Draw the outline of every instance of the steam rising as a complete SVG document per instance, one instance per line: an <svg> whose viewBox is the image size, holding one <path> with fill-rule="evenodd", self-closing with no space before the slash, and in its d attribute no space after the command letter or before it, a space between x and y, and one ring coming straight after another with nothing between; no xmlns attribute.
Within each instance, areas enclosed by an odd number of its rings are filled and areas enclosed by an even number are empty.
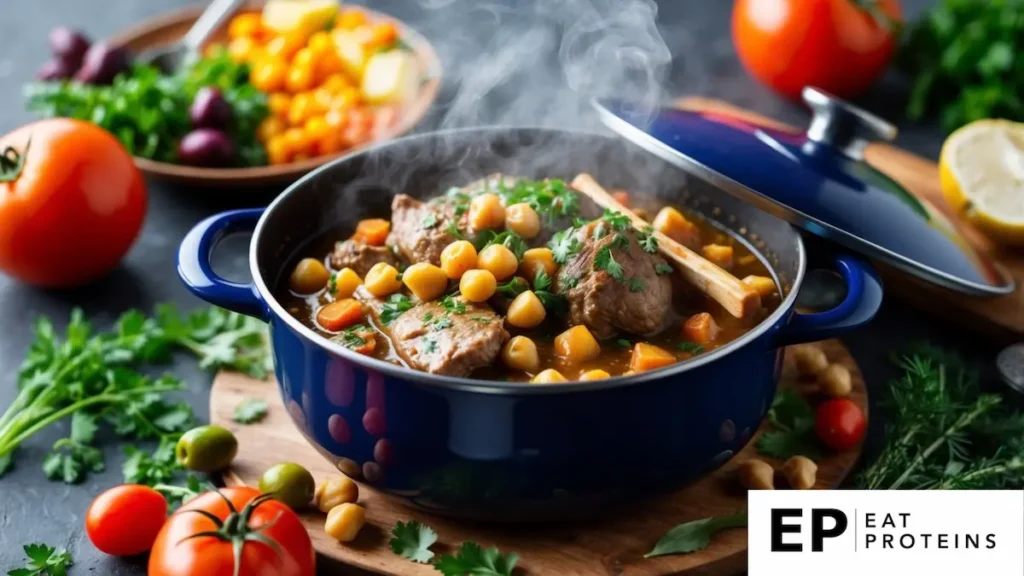
<svg viewBox="0 0 1024 576"><path fill-rule="evenodd" d="M591 98L611 97L628 98L648 110L663 99L662 88L672 57L656 26L657 7L652 0L536 0L504 3L466 0L416 0L424 12L420 22L412 21L431 39L444 61L446 93L450 95L439 124L442 129L482 125L500 125L595 129L598 125L590 105Z"/></svg>

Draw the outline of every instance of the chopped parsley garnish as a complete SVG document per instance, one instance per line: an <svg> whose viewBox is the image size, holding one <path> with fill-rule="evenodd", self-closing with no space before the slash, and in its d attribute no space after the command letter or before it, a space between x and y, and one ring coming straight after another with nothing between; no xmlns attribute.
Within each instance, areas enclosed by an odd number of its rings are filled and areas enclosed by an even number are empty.
<svg viewBox="0 0 1024 576"><path fill-rule="evenodd" d="M449 199L454 200L457 202L462 202L469 203L471 199L469 195L464 192L461 188L456 187L452 187L446 192L445 197Z"/></svg>
<svg viewBox="0 0 1024 576"><path fill-rule="evenodd" d="M646 226L643 230L637 233L638 240L643 250L648 253L653 254L658 252L658 243L653 233L654 231L651 226Z"/></svg>
<svg viewBox="0 0 1024 576"><path fill-rule="evenodd" d="M496 289L497 292L511 299L512 299L529 289L529 287L523 278L517 276L503 284L499 284Z"/></svg>
<svg viewBox="0 0 1024 576"><path fill-rule="evenodd" d="M435 319L432 323L433 329L439 331L450 327L453 325L453 321L449 317L445 316L440 318Z"/></svg>
<svg viewBox="0 0 1024 576"><path fill-rule="evenodd" d="M351 349L355 349L364 345L369 341L360 334L369 332L370 328L364 324L359 324L346 329L335 338L344 346Z"/></svg>
<svg viewBox="0 0 1024 576"><path fill-rule="evenodd" d="M498 244L505 246L516 256L517 260L521 260L523 255L530 247L523 238L513 231L509 230L497 233L492 230L485 230L475 239L474 244L478 251L481 251L488 246Z"/></svg>
<svg viewBox="0 0 1024 576"><path fill-rule="evenodd" d="M657 275L665 275L670 274L674 271L671 265L665 264L658 264L655 269Z"/></svg>
<svg viewBox="0 0 1024 576"><path fill-rule="evenodd" d="M550 291L552 280L549 274L543 269L539 269L534 280L534 289L537 291Z"/></svg>
<svg viewBox="0 0 1024 576"><path fill-rule="evenodd" d="M681 342L678 346L679 349L685 352L692 354L699 354L705 351L704 346L690 342Z"/></svg>
<svg viewBox="0 0 1024 576"><path fill-rule="evenodd" d="M627 249L629 246L629 238L624 233L618 232L620 233L616 233L610 245L612 248Z"/></svg>
<svg viewBox="0 0 1024 576"><path fill-rule="evenodd" d="M409 310L413 307L413 303L410 298L402 294L393 294L383 306L380 316L381 320L385 325L389 324L405 312Z"/></svg>
<svg viewBox="0 0 1024 576"><path fill-rule="evenodd" d="M457 226L453 221L445 228L445 232L457 240L461 240L465 238L465 237L461 230L459 230Z"/></svg>
<svg viewBox="0 0 1024 576"><path fill-rule="evenodd" d="M506 206L522 203L528 204L540 215L549 221L555 218L566 217L575 217L579 211L579 196L560 179L554 179L539 181L521 179L508 186L501 179L497 184L497 191Z"/></svg>
<svg viewBox="0 0 1024 576"><path fill-rule="evenodd" d="M328 285L328 292L333 295L337 292L337 273L332 272L329 278Z"/></svg>
<svg viewBox="0 0 1024 576"><path fill-rule="evenodd" d="M487 317L483 316L474 316L469 318L471 319L470 320L483 324L489 324L491 321L491 319Z"/></svg>
<svg viewBox="0 0 1024 576"><path fill-rule="evenodd" d="M591 238L595 240L599 240L605 237L608 233L605 223L601 222L594 226L591 236Z"/></svg>
<svg viewBox="0 0 1024 576"><path fill-rule="evenodd" d="M431 354L435 352L437 348L437 343L431 338L424 338L424 344L425 342L424 351L425 354Z"/></svg>
<svg viewBox="0 0 1024 576"><path fill-rule="evenodd" d="M646 287L645 283L642 278L632 277L629 281L629 288L630 292L642 292Z"/></svg>
<svg viewBox="0 0 1024 576"><path fill-rule="evenodd" d="M581 228L587 225L589 221L585 219L577 217L573 217L573 228Z"/></svg>
<svg viewBox="0 0 1024 576"><path fill-rule="evenodd" d="M573 256L579 252L581 244L576 236L576 228L569 228L559 232L554 235L548 245L552 252L555 263L564 264Z"/></svg>
<svg viewBox="0 0 1024 576"><path fill-rule="evenodd" d="M616 342L619 346L621 346L625 348L629 348L633 345L632 344L628 339L617 339Z"/></svg>
<svg viewBox="0 0 1024 576"><path fill-rule="evenodd" d="M457 300L454 296L449 294L444 297L441 301L441 305L445 308L446 312L450 314L452 313L460 315L465 313L467 309L464 302Z"/></svg>
<svg viewBox="0 0 1024 576"><path fill-rule="evenodd" d="M630 227L631 222L628 216L622 214L617 211L611 210L606 208L602 216L602 220L610 225L616 232L622 232Z"/></svg>
<svg viewBox="0 0 1024 576"><path fill-rule="evenodd" d="M570 276L566 275L562 280L562 285L563 289L570 289L574 288L578 285L580 278L579 276Z"/></svg>
<svg viewBox="0 0 1024 576"><path fill-rule="evenodd" d="M615 260L611 250L611 245L606 245L599 250L594 257L593 268L599 270L604 270L613 278L620 281L624 280L624 268Z"/></svg>
<svg viewBox="0 0 1024 576"><path fill-rule="evenodd" d="M424 219L422 223L422 229L430 229L437 226L439 222L438 217L434 214L429 214Z"/></svg>
<svg viewBox="0 0 1024 576"><path fill-rule="evenodd" d="M535 294L547 310L554 312L561 312L567 307L567 303L564 297L551 291L553 283L552 278L547 274L545 270L541 269L536 274L533 285Z"/></svg>

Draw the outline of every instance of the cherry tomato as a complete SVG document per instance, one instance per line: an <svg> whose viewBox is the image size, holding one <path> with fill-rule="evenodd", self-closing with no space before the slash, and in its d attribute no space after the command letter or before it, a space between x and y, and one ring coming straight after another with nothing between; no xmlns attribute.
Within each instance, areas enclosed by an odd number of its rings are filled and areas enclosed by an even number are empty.
<svg viewBox="0 0 1024 576"><path fill-rule="evenodd" d="M148 576L277 576L313 576L315 571L315 552L309 536L297 515L285 505L250 487L233 487L203 494L190 501L168 519L153 545L148 566ZM235 543L241 544L240 563L236 570L233 549ZM217 531L219 536L192 537L199 533ZM239 520L249 513L249 521L244 524ZM216 524L206 513L218 519ZM269 546L264 539L274 543Z"/></svg>
<svg viewBox="0 0 1024 576"><path fill-rule="evenodd" d="M777 92L790 98L798 99L804 86L816 86L841 97L850 98L860 94L878 78L888 64L896 45L895 32L902 20L902 11L898 0L873 0L869 2L850 0L736 0L732 17L732 34L735 47L742 63L754 77Z"/></svg>
<svg viewBox="0 0 1024 576"><path fill-rule="evenodd" d="M815 427L817 435L822 442L837 450L848 450L857 446L863 438L866 428L866 420L862 411L853 401L845 398L827 400L819 406L816 413Z"/></svg>
<svg viewBox="0 0 1024 576"><path fill-rule="evenodd" d="M128 484L112 488L102 493L93 500L86 513L85 522L86 533L95 547L106 554L117 556L128 556L140 554L150 550L167 517L167 502L159 492L147 486Z"/></svg>
<svg viewBox="0 0 1024 576"><path fill-rule="evenodd" d="M114 136L93 124L64 118L55 118L29 124L0 138L0 152L8 151L1 171L6 181L0 183L0 270L33 285L45 287L65 287L85 284L104 275L116 266L139 234L145 215L147 203L145 183L132 158Z"/></svg>

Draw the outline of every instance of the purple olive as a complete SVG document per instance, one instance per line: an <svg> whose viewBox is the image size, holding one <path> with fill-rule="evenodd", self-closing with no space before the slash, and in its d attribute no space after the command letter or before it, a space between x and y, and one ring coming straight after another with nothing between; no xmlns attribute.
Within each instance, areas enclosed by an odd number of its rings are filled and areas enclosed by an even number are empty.
<svg viewBox="0 0 1024 576"><path fill-rule="evenodd" d="M43 81L56 81L69 79L74 75L75 69L69 65L67 61L59 59L51 59L45 63L36 73L36 79Z"/></svg>
<svg viewBox="0 0 1024 576"><path fill-rule="evenodd" d="M232 165L236 157L234 147L229 137L224 132L210 128L198 128L185 135L180 142L178 148L178 159L183 164L205 167L220 167Z"/></svg>
<svg viewBox="0 0 1024 576"><path fill-rule="evenodd" d="M73 78L80 82L88 84L110 84L118 74L129 70L131 66L130 58L127 51L120 47L112 45L106 42L98 42L90 47L86 53L81 67Z"/></svg>
<svg viewBox="0 0 1024 576"><path fill-rule="evenodd" d="M207 128L224 129L229 125L233 112L231 107L216 87L204 87L199 89L194 98L189 111L193 126L197 128L203 127Z"/></svg>
<svg viewBox="0 0 1024 576"><path fill-rule="evenodd" d="M90 46L90 42L86 36L80 32L64 26L60 26L51 30L49 37L51 52L57 59L67 64L67 67L77 69L81 64L86 53Z"/></svg>

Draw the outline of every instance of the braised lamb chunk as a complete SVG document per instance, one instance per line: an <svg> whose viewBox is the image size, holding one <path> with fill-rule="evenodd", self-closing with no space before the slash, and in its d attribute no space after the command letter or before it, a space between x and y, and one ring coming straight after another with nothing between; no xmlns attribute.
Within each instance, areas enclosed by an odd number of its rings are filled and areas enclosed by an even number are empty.
<svg viewBox="0 0 1024 576"><path fill-rule="evenodd" d="M672 285L667 273L673 270L660 255L645 250L640 239L649 240L631 227L625 226L618 230L604 220L598 220L568 232L560 255L565 261L557 273L556 290L567 297L569 305L569 325L586 325L598 339L610 338L620 331L638 335L652 334L661 330L670 315L672 304Z"/></svg>
<svg viewBox="0 0 1024 576"><path fill-rule="evenodd" d="M458 377L468 376L473 370L494 364L503 346L510 336L503 326L503 319L485 304L473 304L456 297L447 297L443 300L417 304L406 297L398 296L396 301L375 298L361 288L356 293L390 337L395 350L412 368L430 373Z"/></svg>
<svg viewBox="0 0 1024 576"><path fill-rule="evenodd" d="M405 194L395 195L392 205L392 231L389 241L394 243L405 258L413 263L424 262L439 265L441 253L446 246L464 236L466 228L466 218L464 212L455 201L445 200L425 203Z"/></svg>
<svg viewBox="0 0 1024 576"><path fill-rule="evenodd" d="M385 262L397 268L401 261L390 246L374 246L353 240L347 240L336 243L330 258L331 266L338 271L346 267L350 268L362 278L376 263Z"/></svg>

